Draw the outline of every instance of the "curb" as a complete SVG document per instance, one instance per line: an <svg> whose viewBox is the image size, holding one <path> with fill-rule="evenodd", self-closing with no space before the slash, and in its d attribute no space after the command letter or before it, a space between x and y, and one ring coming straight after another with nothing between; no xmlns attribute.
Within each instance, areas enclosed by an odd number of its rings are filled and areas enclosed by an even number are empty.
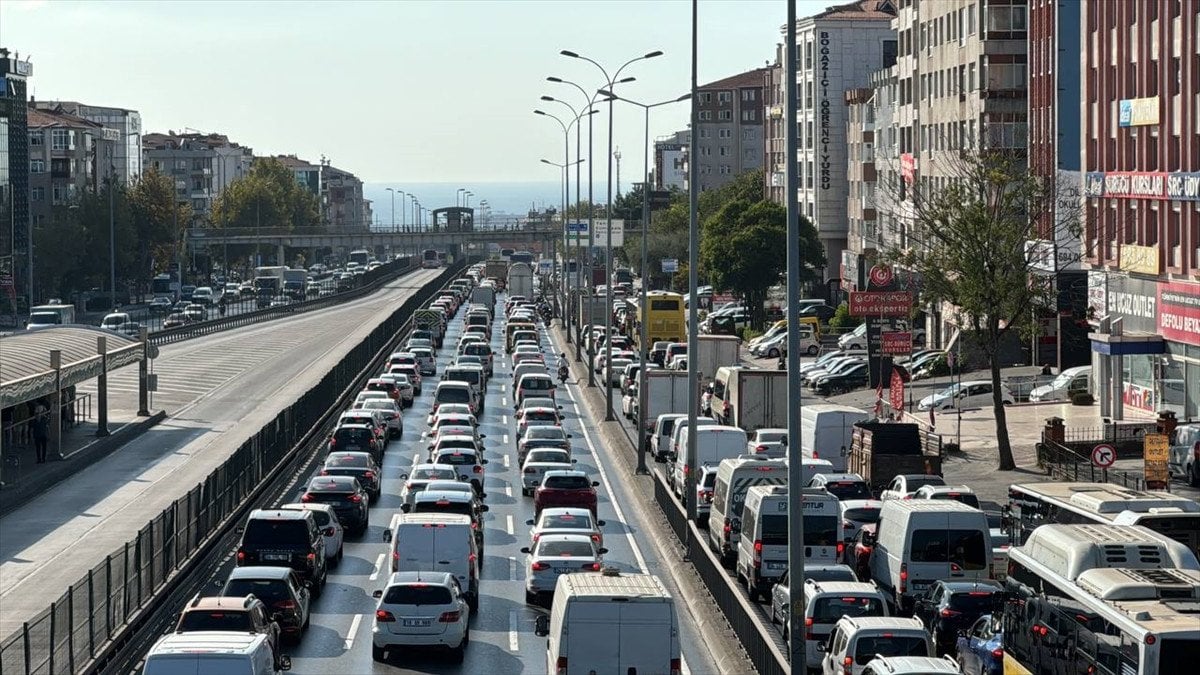
<svg viewBox="0 0 1200 675"><path fill-rule="evenodd" d="M166 412L161 410L149 417L127 423L111 432L109 436L96 439L61 460L47 463L42 471L35 475L10 488L0 489L0 517L4 516L56 485L69 476L79 472L134 440L166 418Z"/></svg>

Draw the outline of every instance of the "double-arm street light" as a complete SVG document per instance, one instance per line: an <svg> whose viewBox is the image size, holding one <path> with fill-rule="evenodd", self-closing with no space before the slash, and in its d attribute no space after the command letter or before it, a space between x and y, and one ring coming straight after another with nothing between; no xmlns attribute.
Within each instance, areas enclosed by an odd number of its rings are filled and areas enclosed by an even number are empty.
<svg viewBox="0 0 1200 675"><path fill-rule="evenodd" d="M613 99L610 94L608 101L608 161L606 218L607 224L605 269L606 291L605 302L607 306L605 314L605 365L606 421L615 420L612 399L612 299L614 295L612 289L613 257L612 242L612 187L613 167L612 163L613 147ZM660 50L653 51L627 61L616 70L614 75L610 77L607 70L595 60L572 51L562 50L559 54L589 62L600 70L604 78L605 85L602 90L611 93L622 71L632 63L657 57L664 53ZM647 347L642 345L643 350Z"/></svg>
<svg viewBox="0 0 1200 675"><path fill-rule="evenodd" d="M566 203L569 196L569 169L572 165L576 165L583 160L563 163L555 162L544 158L539 161L545 164L559 168L562 173L562 206L564 234L563 270L566 270L566 220L565 216L566 210ZM556 302L560 303L560 315L562 323L565 330L568 315L566 302L567 292L565 284L561 284L560 292L556 294ZM568 330L568 341L571 339Z"/></svg>
<svg viewBox="0 0 1200 675"><path fill-rule="evenodd" d="M610 103L616 99L643 108L645 123L644 140L644 172L641 239L640 292L640 308L637 318L639 333L639 371L642 384L639 388L638 449L637 473L645 473L649 470L645 462L645 456L648 445L646 412L648 408L646 383L649 381L646 375L648 344L648 331L646 323L649 272L648 267L648 230L651 216L650 201L650 161L649 157L650 139L650 109L691 99L690 93L673 99L647 104L620 97L608 90L601 90L599 93L607 98Z"/></svg>

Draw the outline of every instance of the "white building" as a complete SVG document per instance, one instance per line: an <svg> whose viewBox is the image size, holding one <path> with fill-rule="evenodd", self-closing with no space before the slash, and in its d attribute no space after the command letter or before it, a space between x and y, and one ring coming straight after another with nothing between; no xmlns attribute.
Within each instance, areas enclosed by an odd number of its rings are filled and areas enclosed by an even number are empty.
<svg viewBox="0 0 1200 675"><path fill-rule="evenodd" d="M94 106L74 101L39 101L34 104L39 110L67 113L99 124L106 128L120 133L120 141L113 141L113 162L118 178L127 184L137 178L142 172L142 120L139 112L127 109L104 106Z"/></svg>
<svg viewBox="0 0 1200 675"><path fill-rule="evenodd" d="M895 63L897 48L896 36L891 24L897 13L891 0L860 0L833 7L820 14L797 20L798 65L799 193L798 198L801 211L813 223L824 246L827 260L826 278L839 278L839 268L848 239L847 116L846 91L867 87L870 73Z"/></svg>

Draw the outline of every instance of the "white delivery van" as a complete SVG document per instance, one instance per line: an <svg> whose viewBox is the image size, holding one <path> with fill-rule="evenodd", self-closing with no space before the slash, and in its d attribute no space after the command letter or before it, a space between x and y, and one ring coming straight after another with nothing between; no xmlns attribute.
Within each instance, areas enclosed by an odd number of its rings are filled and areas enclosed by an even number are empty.
<svg viewBox="0 0 1200 675"><path fill-rule="evenodd" d="M716 425L706 426L699 425L696 431L696 451L695 466L700 467L707 465L715 467L724 459L738 457L746 451L747 433L738 427ZM688 446L691 429L684 426L680 431L674 470L674 485L676 493L682 496L685 490L689 461ZM688 514L688 518L694 518L696 514Z"/></svg>
<svg viewBox="0 0 1200 675"><path fill-rule="evenodd" d="M274 667L274 657L268 635L239 632L213 631L198 631L181 633L168 633L155 643L145 658L142 673L148 675L275 675L279 672ZM291 670L290 657L280 656L280 670Z"/></svg>
<svg viewBox="0 0 1200 675"><path fill-rule="evenodd" d="M479 596L480 558L470 516L438 513L416 513L394 515L389 528L383 532L384 541L390 542L391 572L423 571L452 573L465 593L472 612L478 610Z"/></svg>
<svg viewBox="0 0 1200 675"><path fill-rule="evenodd" d="M1048 384L1036 387L1029 392L1029 402L1062 401L1070 401L1075 394L1087 393L1091 392L1091 381L1092 365L1085 365L1066 369L1060 372L1058 376Z"/></svg>
<svg viewBox="0 0 1200 675"><path fill-rule="evenodd" d="M667 458L668 464L667 470L665 473L668 484L678 493L682 493L682 486L675 486L675 471L679 453L679 443L682 431L688 427L687 415L682 415L673 420L666 448L660 448ZM702 427L719 425L713 418L705 417L697 417L697 426Z"/></svg>
<svg viewBox="0 0 1200 675"><path fill-rule="evenodd" d="M870 414L864 410L850 406L824 403L803 405L801 412L801 450L805 458L829 460L837 473L846 471L854 424L870 419Z"/></svg>
<svg viewBox="0 0 1200 675"><path fill-rule="evenodd" d="M910 613L915 598L937 580L958 581L990 579L992 552L987 516L982 511L953 500L923 500L893 499L884 502L877 525L877 540L869 561L871 577L889 597L889 601L903 613Z"/></svg>
<svg viewBox="0 0 1200 675"><path fill-rule="evenodd" d="M709 517L709 547L719 556L726 567L733 566L741 530L741 517L748 488L758 485L787 485L788 464L781 459L767 459L757 454L722 460L718 466Z"/></svg>
<svg viewBox="0 0 1200 675"><path fill-rule="evenodd" d="M538 616L534 634L546 638L546 672L556 675L626 675L630 673L677 675L682 672L681 651L677 612L673 598L657 576L642 574L627 574L610 567L601 573L561 575L558 579L549 616Z"/></svg>
<svg viewBox="0 0 1200 675"><path fill-rule="evenodd" d="M769 592L770 588L788 568L788 487L784 485L761 485L748 488L743 509L741 534L737 547L736 573L739 581L745 583L751 600L755 601ZM819 489L802 489L802 508L804 512L804 550L806 564L837 564L844 546L841 537L840 504L836 497Z"/></svg>

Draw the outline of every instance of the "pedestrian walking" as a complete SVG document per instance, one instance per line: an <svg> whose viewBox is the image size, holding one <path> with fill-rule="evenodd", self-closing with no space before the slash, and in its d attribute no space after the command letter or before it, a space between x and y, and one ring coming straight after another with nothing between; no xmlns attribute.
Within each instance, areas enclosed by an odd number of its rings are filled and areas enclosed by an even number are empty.
<svg viewBox="0 0 1200 675"><path fill-rule="evenodd" d="M34 411L34 415L31 421L33 441L35 445L37 458L36 463L40 464L46 462L46 457L49 434L49 408L39 401Z"/></svg>

